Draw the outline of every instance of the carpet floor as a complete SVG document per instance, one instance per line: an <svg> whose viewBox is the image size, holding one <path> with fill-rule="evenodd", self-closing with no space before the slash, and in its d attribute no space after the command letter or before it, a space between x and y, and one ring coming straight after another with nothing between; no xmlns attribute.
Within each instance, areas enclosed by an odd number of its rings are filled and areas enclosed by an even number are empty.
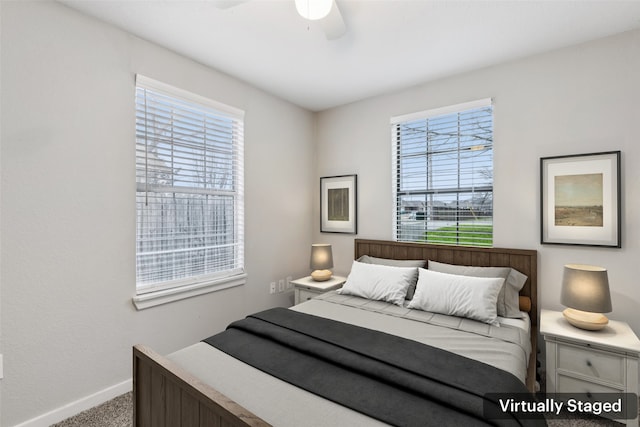
<svg viewBox="0 0 640 427"><path fill-rule="evenodd" d="M100 405L54 425L50 427L132 427L132 393L126 393ZM620 427L622 424L600 418L594 417L594 419L576 419L548 420L549 427Z"/></svg>
<svg viewBox="0 0 640 427"><path fill-rule="evenodd" d="M51 426L52 427L130 427L133 425L132 418L133 409L132 404L132 393L129 392L79 414Z"/></svg>

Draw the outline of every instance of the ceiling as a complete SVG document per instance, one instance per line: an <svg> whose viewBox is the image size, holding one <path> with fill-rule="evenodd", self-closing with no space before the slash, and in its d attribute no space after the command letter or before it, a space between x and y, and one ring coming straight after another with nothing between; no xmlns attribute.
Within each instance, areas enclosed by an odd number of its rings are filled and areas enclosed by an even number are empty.
<svg viewBox="0 0 640 427"><path fill-rule="evenodd" d="M57 0L62 3L230 75L312 111L318 111L459 73L611 35L640 27L640 0L624 1L546 0L542 1L506 0L437 1L427 0L336 0L347 28L346 34L335 40L327 40L318 22L305 20L297 14L293 0L249 0L223 9L221 0Z"/></svg>

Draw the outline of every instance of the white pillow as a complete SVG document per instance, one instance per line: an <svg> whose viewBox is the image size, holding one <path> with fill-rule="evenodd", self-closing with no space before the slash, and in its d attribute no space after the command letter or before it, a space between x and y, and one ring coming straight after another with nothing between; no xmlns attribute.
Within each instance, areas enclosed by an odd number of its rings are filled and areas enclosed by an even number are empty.
<svg viewBox="0 0 640 427"><path fill-rule="evenodd" d="M426 260L399 260L380 258L364 255L357 259L358 262L369 264L373 264L390 266L401 267L424 267L426 263ZM405 299L412 299L414 294L417 280L417 273L414 279L410 285L406 295Z"/></svg>
<svg viewBox="0 0 640 427"><path fill-rule="evenodd" d="M429 270L445 273L468 276L481 277L500 277L505 279L505 283L498 296L497 311L499 316L514 318L523 318L519 308L519 293L527 280L527 276L515 269L508 267L483 267L455 265L437 262L429 260L428 265Z"/></svg>
<svg viewBox="0 0 640 427"><path fill-rule="evenodd" d="M469 318L493 325L499 325L497 319L497 299L504 282L504 278L488 278L465 276L437 272L420 268L416 291L413 299L409 302L408 307L426 311Z"/></svg>
<svg viewBox="0 0 640 427"><path fill-rule="evenodd" d="M338 292L347 295L353 295L374 300L378 300L390 302L402 306L409 287L412 281L414 281L418 273L417 267L396 267L362 263L354 260L351 271L344 285Z"/></svg>

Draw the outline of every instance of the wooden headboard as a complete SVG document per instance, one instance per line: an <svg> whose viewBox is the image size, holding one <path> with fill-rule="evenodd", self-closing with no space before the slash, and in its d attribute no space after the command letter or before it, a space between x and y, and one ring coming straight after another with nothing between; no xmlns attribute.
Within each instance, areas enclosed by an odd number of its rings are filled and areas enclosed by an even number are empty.
<svg viewBox="0 0 640 427"><path fill-rule="evenodd" d="M527 386L531 392L535 392L538 320L537 291L537 251L533 250L498 248L483 248L428 244L377 240L355 239L354 248L354 260L363 255L367 255L380 258L404 260L429 260L458 265L512 267L529 277L519 295L531 298L531 309L529 313L531 322L531 340L532 352L529 360L527 376Z"/></svg>

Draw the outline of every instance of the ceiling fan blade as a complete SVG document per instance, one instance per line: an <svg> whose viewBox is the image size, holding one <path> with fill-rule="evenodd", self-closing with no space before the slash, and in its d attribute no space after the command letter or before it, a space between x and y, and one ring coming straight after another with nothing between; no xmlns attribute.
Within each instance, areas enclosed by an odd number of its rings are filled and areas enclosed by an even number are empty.
<svg viewBox="0 0 640 427"><path fill-rule="evenodd" d="M215 6L216 7L220 9L226 9L234 7L238 5L246 2L250 0L214 0L213 2Z"/></svg>
<svg viewBox="0 0 640 427"><path fill-rule="evenodd" d="M325 33L327 40L334 40L339 38L346 33L346 26L341 13L335 0L334 0L330 11L328 15L324 18L319 21L321 27Z"/></svg>

